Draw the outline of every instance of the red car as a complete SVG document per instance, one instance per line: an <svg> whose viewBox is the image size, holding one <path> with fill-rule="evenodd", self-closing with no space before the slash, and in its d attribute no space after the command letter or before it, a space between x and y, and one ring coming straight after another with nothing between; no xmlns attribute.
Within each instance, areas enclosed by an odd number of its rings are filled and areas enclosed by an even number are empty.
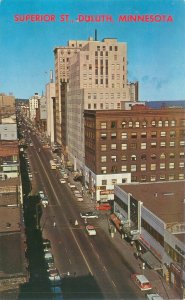
<svg viewBox="0 0 185 300"><path fill-rule="evenodd" d="M110 204L106 203L102 203L104 204L100 204L96 206L96 210L111 210L111 208Z"/></svg>

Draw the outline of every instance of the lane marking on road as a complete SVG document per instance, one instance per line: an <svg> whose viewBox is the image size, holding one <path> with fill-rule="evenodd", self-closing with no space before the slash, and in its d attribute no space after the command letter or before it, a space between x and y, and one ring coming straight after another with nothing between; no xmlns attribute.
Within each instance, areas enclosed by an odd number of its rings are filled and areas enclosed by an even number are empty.
<svg viewBox="0 0 185 300"><path fill-rule="evenodd" d="M113 286L114 285L116 288L116 285L112 279Z"/></svg>
<svg viewBox="0 0 185 300"><path fill-rule="evenodd" d="M73 232L71 228L68 229L70 230L73 237L82 256L85 262L90 274L93 276L93 273L91 269L83 252ZM46 172L43 164L39 155L38 156L38 152L37 155L39 159L43 169L50 184L54 195L55 195L55 197L59 205L60 207L61 205L59 201L58 197L52 185L47 173ZM66 219L67 222L67 219L64 214L64 218Z"/></svg>
<svg viewBox="0 0 185 300"><path fill-rule="evenodd" d="M107 272L107 269L104 265L103 267L106 272Z"/></svg>
<svg viewBox="0 0 185 300"><path fill-rule="evenodd" d="M48 175L41 160L40 156L39 156L37 152L37 155L41 164L45 174L48 180L54 195L55 195L55 197L59 206L61 206L61 204L57 196L52 184Z"/></svg>

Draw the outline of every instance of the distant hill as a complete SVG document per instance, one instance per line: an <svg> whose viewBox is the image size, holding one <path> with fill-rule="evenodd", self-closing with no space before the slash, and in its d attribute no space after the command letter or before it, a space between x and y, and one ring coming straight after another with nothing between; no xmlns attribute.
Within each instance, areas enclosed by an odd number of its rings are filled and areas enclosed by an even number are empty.
<svg viewBox="0 0 185 300"><path fill-rule="evenodd" d="M172 107L180 107L185 108L185 100L169 100L171 101L165 100L167 101L146 101L146 105L152 108L160 108L161 106Z"/></svg>

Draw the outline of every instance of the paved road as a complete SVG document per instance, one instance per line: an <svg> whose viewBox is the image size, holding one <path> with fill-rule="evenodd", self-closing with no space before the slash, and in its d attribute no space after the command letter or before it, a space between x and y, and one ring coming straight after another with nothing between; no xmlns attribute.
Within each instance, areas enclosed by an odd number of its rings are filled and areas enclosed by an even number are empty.
<svg viewBox="0 0 185 300"><path fill-rule="evenodd" d="M33 192L43 189L49 198L49 205L43 211L41 222L44 237L49 238L52 243L52 249L57 267L62 275L67 278L71 285L75 286L75 282L78 287L74 299L82 298L83 285L86 285L86 295L88 294L88 299L143 299L144 295L135 285L130 279L130 273L141 272L138 262L133 255L134 250L128 243L122 241L117 234L113 241L109 234L108 230L107 213L100 213L99 219L94 219L88 222L96 227L97 235L94 237L90 237L86 234L84 221L80 217L80 211L87 211L94 208L94 204L86 197L86 201L82 202L77 202L72 192L67 184L60 184L58 171L50 169L49 161L52 155L49 149L42 149L41 145L36 136L32 136L33 143L33 147L29 147L29 154L31 161L33 176ZM156 276L156 286L162 285L161 281L157 282L158 278ZM164 289L164 298L170 298ZM75 220L79 222L75 227ZM52 225L56 221L56 228ZM41 147L41 152L37 151ZM122 247L119 246L122 242Z"/></svg>

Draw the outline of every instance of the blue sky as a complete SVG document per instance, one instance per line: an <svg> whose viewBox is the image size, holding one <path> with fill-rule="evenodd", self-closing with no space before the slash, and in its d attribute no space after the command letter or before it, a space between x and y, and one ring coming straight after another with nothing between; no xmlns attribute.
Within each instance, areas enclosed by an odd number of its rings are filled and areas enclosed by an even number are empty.
<svg viewBox="0 0 185 300"><path fill-rule="evenodd" d="M49 80L49 75L50 69L54 69L54 60L53 49L57 46L61 46L66 45L67 41L71 39L79 39L86 40L90 36L94 36L94 30L97 29L98 35L98 39L101 40L106 37L112 37L116 38L121 42L126 42L128 47L128 77L129 81L138 80L140 87L140 100L180 100L185 99L185 0L179 0L64 0L0 0L0 92L8 93L12 92L16 98L28 98L36 92L41 93L45 90L45 85ZM172 15L174 22L147 23L121 23L117 21L120 14L122 15L145 14L155 14ZM113 16L114 23L82 23L78 22L61 23L58 17L62 14L69 14L71 19L75 20L78 14L108 14ZM14 20L14 14L52 14L56 15L56 22L50 23L23 22L16 23Z"/></svg>

